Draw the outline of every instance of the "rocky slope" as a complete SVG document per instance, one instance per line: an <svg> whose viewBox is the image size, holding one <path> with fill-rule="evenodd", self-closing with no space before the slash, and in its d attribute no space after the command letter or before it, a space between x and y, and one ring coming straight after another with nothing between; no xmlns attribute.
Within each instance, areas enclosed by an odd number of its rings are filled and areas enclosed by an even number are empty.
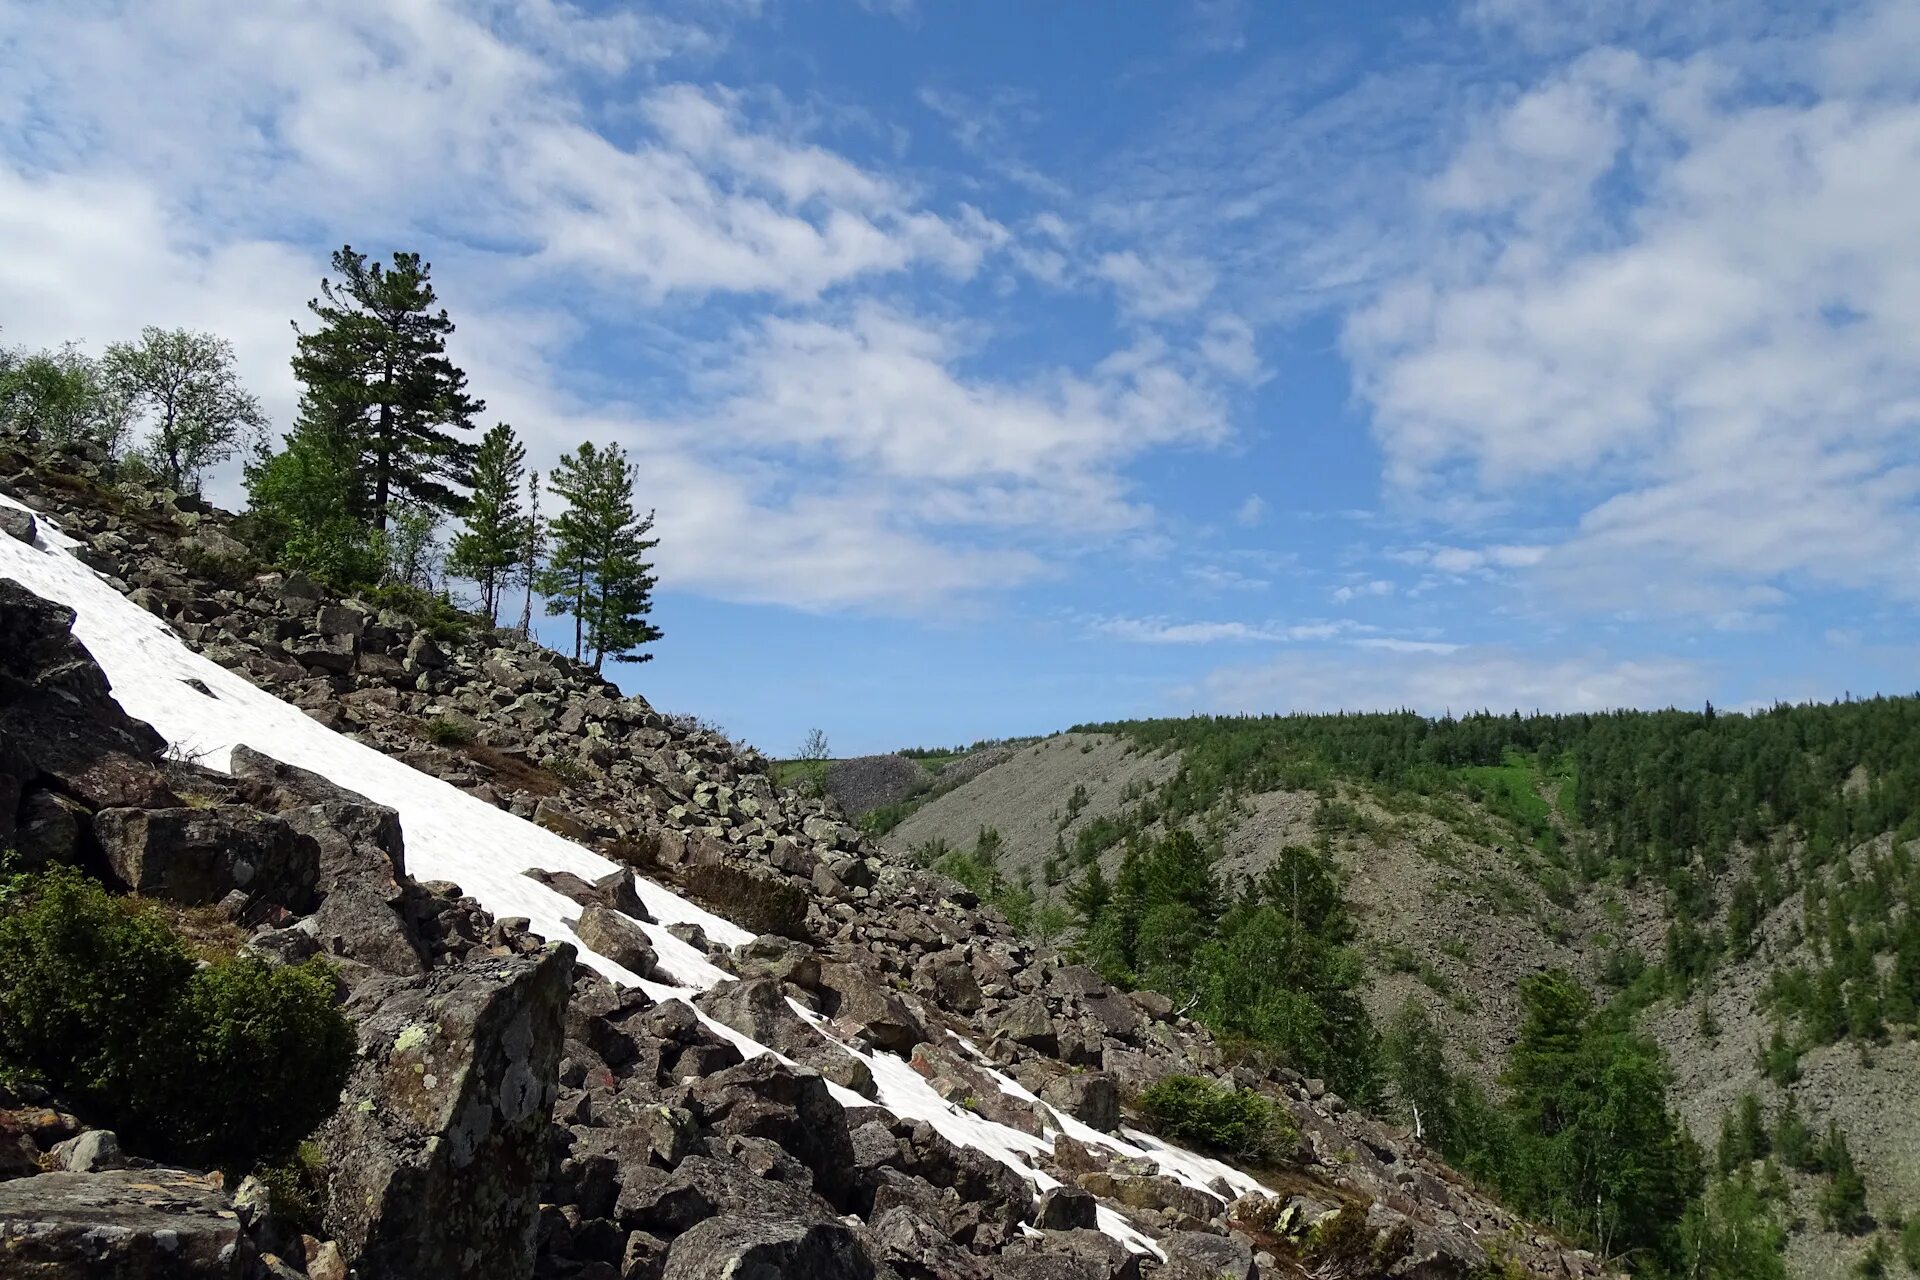
<svg viewBox="0 0 1920 1280"><path fill-rule="evenodd" d="M0 443L0 492L21 504L1 516L0 577L28 577L71 536L75 555L219 669L173 681L219 702L242 697L228 671L304 710L310 721L410 766L411 784L369 766L354 775L406 801L391 808L277 758L311 733L222 748L223 772L181 758L186 721L168 742L123 714L64 611L13 587L0 605L11 714L0 720L0 838L35 860L79 861L130 892L216 907L255 952L279 960L330 956L361 1046L341 1107L318 1135L328 1195L321 1230L298 1235L266 1208L258 1188L187 1170L145 1169L54 1097L0 1097L0 1273L37 1275L954 1276L1482 1275L1497 1260L1532 1275L1598 1275L1594 1260L1533 1231L1472 1190L1407 1137L1353 1113L1311 1080L1233 1065L1207 1035L1152 994L1127 995L1027 944L963 890L869 844L829 805L775 789L760 758L654 710L536 645L499 631L447 629L251 566L223 515L173 495L120 487L100 457ZM1133 1126L1132 1100L1151 1081L1179 1071L1264 1090L1291 1114L1301 1138L1279 1166L1249 1174L1164 1145ZM504 844L462 855L441 818L485 805ZM167 660L159 639L114 650L115 680ZM436 864L468 867L465 886L409 873Z"/></svg>
<svg viewBox="0 0 1920 1280"><path fill-rule="evenodd" d="M1454 1064L1492 1088L1517 1026L1514 980L1527 972L1557 966L1575 971L1598 989L1610 951L1625 942L1651 958L1661 955L1667 919L1661 886L1649 882L1549 895L1522 852L1526 842L1479 839L1423 813L1389 809L1362 785L1347 784L1339 798L1364 824L1333 832L1333 845L1370 963L1365 1000L1377 1022L1413 998L1443 1027ZM1881 1220L1894 1221L1920 1203L1920 1077L1920 1042L1897 1037L1866 1055L1846 1043L1807 1051L1801 1078L1785 1088L1766 1079L1759 1054L1774 1025L1759 1004L1770 972L1807 954L1797 896L1770 912L1751 956L1721 966L1707 991L1686 1003L1662 1002L1646 1012L1640 1025L1662 1045L1673 1071L1672 1101L1697 1141L1711 1153L1724 1115L1751 1091L1771 1117L1791 1098L1819 1132L1832 1120L1847 1134ZM933 841L970 848L983 825L1001 833L1000 867L1042 887L1047 859L1103 818L1113 818L1178 770L1178 755L1142 751L1113 734L1062 733L1020 750L1013 764L932 798L883 839L901 857ZM1224 870L1256 873L1287 843L1311 843L1322 834L1312 792L1277 791L1248 798L1221 823ZM1873 1237L1821 1231L1814 1205L1822 1178L1790 1174L1796 1216L1788 1250L1790 1274L1812 1280L1852 1276ZM1122 853L1117 846L1100 858L1111 877ZM1713 1035L1702 1032L1701 1002L1710 1006ZM1487 830L1500 831L1499 819L1475 809Z"/></svg>

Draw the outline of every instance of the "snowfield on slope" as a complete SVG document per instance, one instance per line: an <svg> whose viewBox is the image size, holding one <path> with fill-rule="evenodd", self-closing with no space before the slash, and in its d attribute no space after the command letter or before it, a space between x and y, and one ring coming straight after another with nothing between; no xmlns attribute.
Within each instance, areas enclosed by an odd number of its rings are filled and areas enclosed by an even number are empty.
<svg viewBox="0 0 1920 1280"><path fill-rule="evenodd" d="M408 871L418 879L453 881L498 918L526 916L537 934L574 944L584 962L618 984L642 986L655 1000L684 998L733 978L665 928L674 923L697 923L713 941L733 947L754 935L649 880L636 877L640 898L658 924L637 923L648 935L660 961L655 980L644 979L583 946L568 923L578 918L579 905L522 874L536 868L595 879L618 869L617 863L331 730L242 677L193 652L167 623L129 601L115 586L70 554L77 544L36 511L38 533L33 546L0 535L0 574L76 611L74 632L106 673L116 699L129 714L150 723L177 751L211 768L226 770L234 747L242 744L325 777L397 811L402 819ZM1051 1148L1051 1142L990 1121L944 1100L901 1057L865 1052L835 1041L868 1064L878 1086L877 1103L901 1118L924 1119L950 1141L989 1153L1043 1190L1057 1182L1028 1162ZM1152 1159L1163 1172L1201 1190L1219 1178L1239 1193L1266 1190L1258 1181L1218 1161L1128 1130L1121 1138L1057 1116L1067 1135L1124 1157ZM1160 1251L1116 1211L1100 1207L1100 1228L1137 1251ZM702 1015L704 1021L750 1056L774 1051ZM1030 1101L1033 1095L1002 1073L992 1073L1005 1092ZM869 1105L867 1100L835 1084L834 1094L846 1105ZM33 510L1 493L3 506ZM959 1042L972 1057L981 1057L972 1044Z"/></svg>

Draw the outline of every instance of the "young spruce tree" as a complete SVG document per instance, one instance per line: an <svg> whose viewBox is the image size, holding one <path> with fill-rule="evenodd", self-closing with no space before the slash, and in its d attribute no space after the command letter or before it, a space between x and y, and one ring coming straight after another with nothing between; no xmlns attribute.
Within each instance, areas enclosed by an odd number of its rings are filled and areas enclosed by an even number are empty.
<svg viewBox="0 0 1920 1280"><path fill-rule="evenodd" d="M308 303L320 323L312 332L297 332L294 372L304 386L301 426L332 435L354 461L353 514L381 533L387 528L391 506L404 499L458 515L465 503L457 488L466 484L475 446L454 433L468 431L485 404L466 393L466 375L446 357L446 339L455 329L444 308L436 310L429 265L414 253L396 252L389 269L346 246L332 256L332 266L342 279L322 281L322 296Z"/></svg>
<svg viewBox="0 0 1920 1280"><path fill-rule="evenodd" d="M497 625L499 606L511 573L524 554L527 518L520 508L521 487L525 476L525 449L509 425L501 423L487 431L474 456L464 529L452 540L447 571L472 580L480 588L482 608L491 623Z"/></svg>
<svg viewBox="0 0 1920 1280"><path fill-rule="evenodd" d="M639 646L658 640L663 634L647 620L655 580L645 556L658 542L645 536L652 530L653 514L641 516L633 509L633 469L618 444L601 449L584 441L574 454L563 458L548 476L551 489L567 501L567 510L552 520L553 554L540 580L549 615L572 614L575 620L575 660L590 654L593 669L598 673L607 657L626 662L648 661L652 655L638 652Z"/></svg>

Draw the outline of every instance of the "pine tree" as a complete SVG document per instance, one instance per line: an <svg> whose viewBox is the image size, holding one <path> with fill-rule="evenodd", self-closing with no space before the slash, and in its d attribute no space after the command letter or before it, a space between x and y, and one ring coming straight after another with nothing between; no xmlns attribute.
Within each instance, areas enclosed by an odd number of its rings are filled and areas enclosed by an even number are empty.
<svg viewBox="0 0 1920 1280"><path fill-rule="evenodd" d="M520 504L520 491L525 472L525 450L510 425L501 423L487 431L475 455L464 530L452 540L447 571L473 580L480 587L482 608L491 623L497 625L499 605L512 568L523 558L527 534Z"/></svg>
<svg viewBox="0 0 1920 1280"><path fill-rule="evenodd" d="M655 580L645 556L658 542L648 538L654 515L640 516L633 507L633 470L618 444L601 449L583 441L574 454L563 458L550 475L551 488L567 501L567 509L552 520L553 553L540 582L550 616L571 613L575 620L574 655L577 661L589 654L596 673L607 657L630 662L648 661L652 655L635 652L639 646L661 639L661 632L647 620Z"/></svg>
<svg viewBox="0 0 1920 1280"><path fill-rule="evenodd" d="M303 384L302 423L330 434L354 457L353 514L383 532L392 504L405 498L456 515L465 504L456 487L465 485L475 446L452 433L470 430L485 404L465 393L466 375L445 356L446 339L455 329L445 310L433 310L437 297L429 280L430 266L414 253L396 252L389 269L346 246L332 256L332 266L342 279L322 281L322 295L308 304L321 323L313 332L297 332L294 373Z"/></svg>
<svg viewBox="0 0 1920 1280"><path fill-rule="evenodd" d="M532 635L532 599L536 583L542 570L547 544L547 526L541 512L540 491L540 472L534 471L528 475L528 513L522 528L523 537L514 574L523 591L523 605L516 631L524 638Z"/></svg>
<svg viewBox="0 0 1920 1280"><path fill-rule="evenodd" d="M138 343L110 344L100 363L101 375L127 413L149 415L153 426L139 453L174 490L197 492L203 471L237 454L245 434L263 432L267 421L259 400L239 385L231 343L209 333L145 327Z"/></svg>

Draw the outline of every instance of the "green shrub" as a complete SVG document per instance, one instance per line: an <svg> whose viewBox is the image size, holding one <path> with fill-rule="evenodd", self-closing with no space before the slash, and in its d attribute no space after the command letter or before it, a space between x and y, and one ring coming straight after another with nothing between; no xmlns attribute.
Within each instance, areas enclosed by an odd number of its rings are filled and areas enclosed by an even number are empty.
<svg viewBox="0 0 1920 1280"><path fill-rule="evenodd" d="M1163 1136L1242 1159L1268 1161L1280 1158L1299 1136L1290 1116L1259 1092L1220 1085L1200 1077L1175 1074L1160 1078L1141 1095L1140 1106L1154 1131Z"/></svg>
<svg viewBox="0 0 1920 1280"><path fill-rule="evenodd" d="M115 898L75 870L64 868L21 879L25 886L0 905L0 1063L11 1073L37 1078L113 1124L130 1142L161 1156L237 1170L288 1153L335 1105L355 1048L353 1030L333 1003L333 981L323 962L276 970L253 956L235 957L200 968L156 910L131 900Z"/></svg>
<svg viewBox="0 0 1920 1280"><path fill-rule="evenodd" d="M475 727L468 721L452 716L438 716L427 722L423 731L428 741L441 746L462 746L472 743L476 736Z"/></svg>
<svg viewBox="0 0 1920 1280"><path fill-rule="evenodd" d="M1920 1215L1915 1215L1907 1221L1902 1229L1900 1237L1902 1258L1908 1268L1916 1274L1920 1276Z"/></svg>

